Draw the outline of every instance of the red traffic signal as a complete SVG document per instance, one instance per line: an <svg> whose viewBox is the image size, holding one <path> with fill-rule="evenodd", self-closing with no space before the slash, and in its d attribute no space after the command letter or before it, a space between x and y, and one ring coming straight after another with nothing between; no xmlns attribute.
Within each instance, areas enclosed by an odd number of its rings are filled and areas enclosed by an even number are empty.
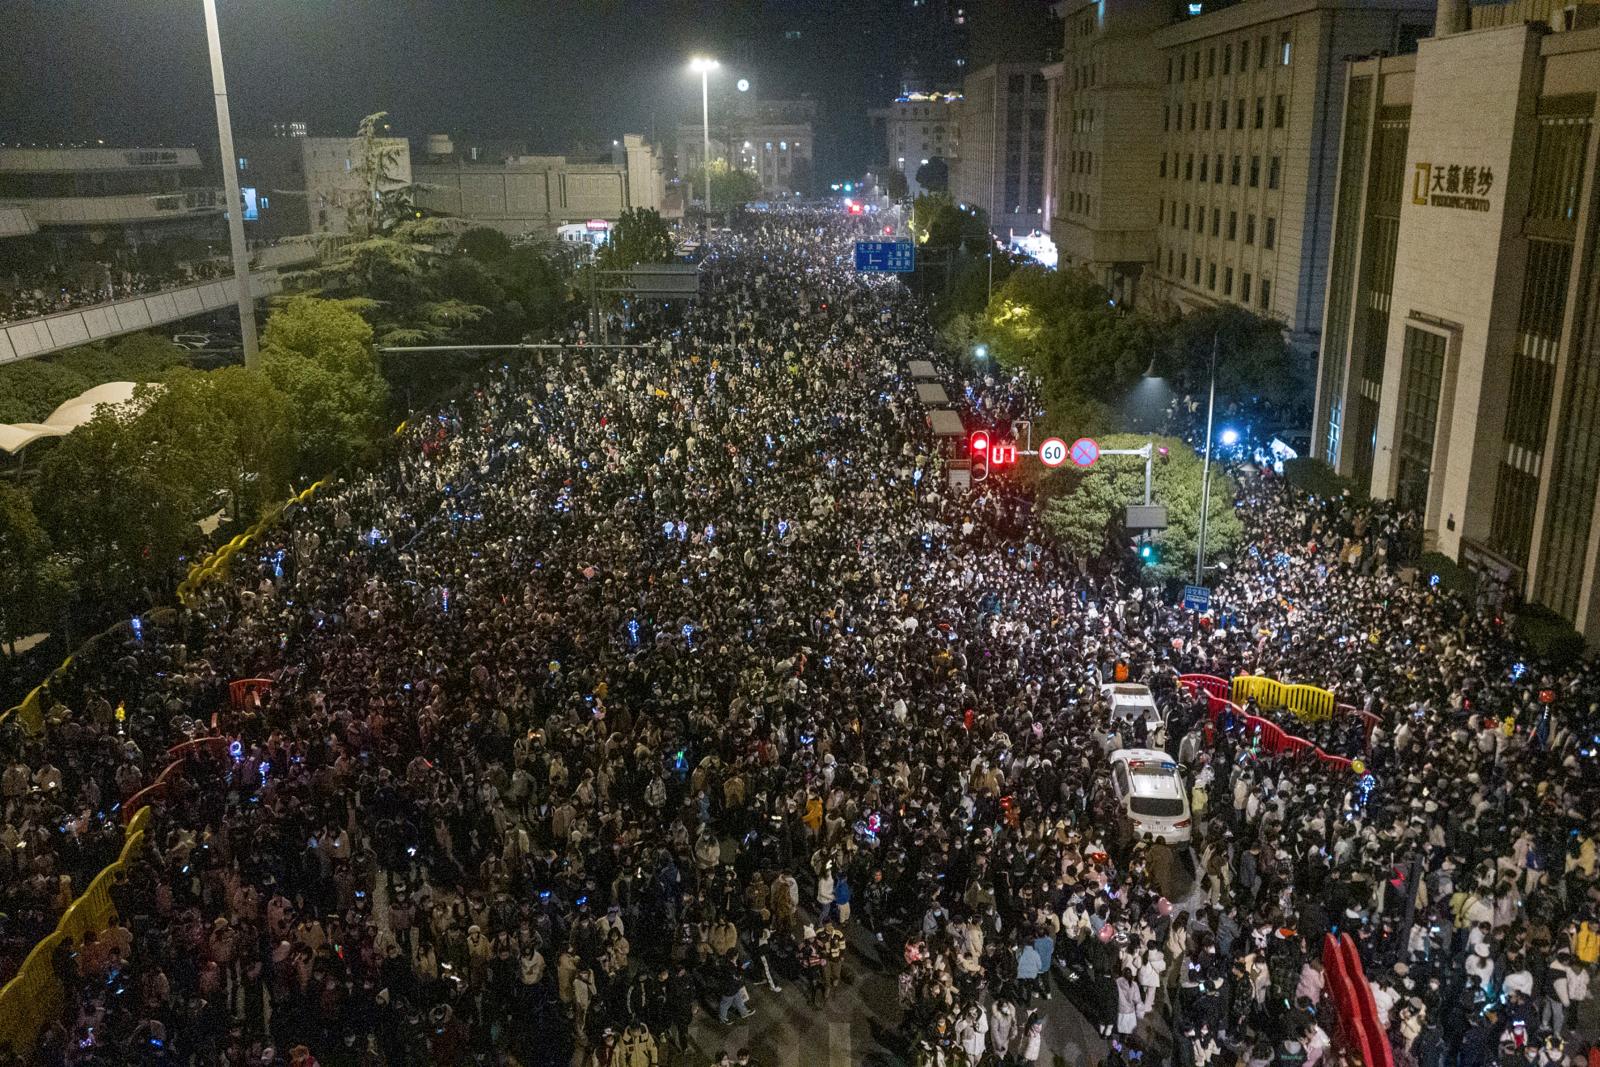
<svg viewBox="0 0 1600 1067"><path fill-rule="evenodd" d="M990 442L988 432L980 430L973 433L969 440L969 447L972 455L987 454Z"/></svg>

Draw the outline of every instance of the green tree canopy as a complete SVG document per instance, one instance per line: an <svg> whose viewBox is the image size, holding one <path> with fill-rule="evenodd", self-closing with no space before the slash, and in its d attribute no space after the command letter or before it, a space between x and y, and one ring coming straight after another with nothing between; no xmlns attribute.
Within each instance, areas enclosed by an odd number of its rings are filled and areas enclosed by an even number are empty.
<svg viewBox="0 0 1600 1067"><path fill-rule="evenodd" d="M1086 561L1108 551L1132 552L1132 540L1123 526L1125 506L1143 501L1144 463L1136 456L1104 456L1088 471L1063 468L1048 477L1061 479L1043 506L1043 523L1073 555ZM1166 459L1157 459L1153 472L1153 502L1167 507L1169 528L1155 535L1161 561L1151 571L1163 580L1192 574L1197 547L1203 460L1182 439L1157 437L1153 444L1169 449ZM1243 526L1232 508L1232 487L1220 466L1213 463L1207 533L1207 557L1230 554L1243 539ZM1102 449L1131 449L1141 447L1152 438L1126 434L1114 434L1098 439Z"/></svg>
<svg viewBox="0 0 1600 1067"><path fill-rule="evenodd" d="M1040 381L1047 401L1053 405L1076 397L1108 404L1120 398L1147 366L1161 342L1161 329L1153 320L1141 315L1124 313L1113 307L1108 293L1085 272L1024 266L1010 273L989 304L984 332L992 354L1004 364L1026 369Z"/></svg>
<svg viewBox="0 0 1600 1067"><path fill-rule="evenodd" d="M1168 341L1156 362L1163 375L1181 383L1188 391L1201 392L1207 387L1213 338L1218 339L1217 387L1220 399L1242 401L1258 398L1283 412L1286 420L1294 418L1294 409L1307 406L1312 390L1310 363L1296 357L1286 342L1282 323L1233 305L1221 305L1191 312L1170 324Z"/></svg>
<svg viewBox="0 0 1600 1067"><path fill-rule="evenodd" d="M299 296L273 311L261 338L265 376L286 399L293 434L294 474L303 479L317 478L345 467L373 441L385 405L386 389L377 372L372 346L372 328L344 302Z"/></svg>
<svg viewBox="0 0 1600 1067"><path fill-rule="evenodd" d="M623 213L611 231L609 241L599 249L598 262L603 269L626 269L641 263L666 263L674 260L675 246L670 229L657 210L650 208L632 208Z"/></svg>
<svg viewBox="0 0 1600 1067"><path fill-rule="evenodd" d="M933 192L945 192L949 187L949 165L942 157L934 157L919 165L914 175L919 186Z"/></svg>
<svg viewBox="0 0 1600 1067"><path fill-rule="evenodd" d="M884 177L884 192L891 200L898 201L905 199L909 192L909 186L905 173L897 167L893 167L886 170Z"/></svg>
<svg viewBox="0 0 1600 1067"><path fill-rule="evenodd" d="M47 533L36 517L29 495L22 489L0 481L0 644L9 647L42 618L40 592L45 583L44 566L51 550Z"/></svg>
<svg viewBox="0 0 1600 1067"><path fill-rule="evenodd" d="M762 198L762 182L754 171L745 169L733 168L724 159L711 161L710 168L712 205L715 210L721 211ZM691 188L703 196L707 169L703 167L693 171L690 176Z"/></svg>

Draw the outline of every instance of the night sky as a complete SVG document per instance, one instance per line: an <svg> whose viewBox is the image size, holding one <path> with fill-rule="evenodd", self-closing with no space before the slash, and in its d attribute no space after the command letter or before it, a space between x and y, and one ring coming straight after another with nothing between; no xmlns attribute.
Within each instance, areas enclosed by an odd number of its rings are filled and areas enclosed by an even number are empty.
<svg viewBox="0 0 1600 1067"><path fill-rule="evenodd" d="M724 86L746 76L762 96L812 95L819 103L817 178L842 177L867 166L875 156L865 110L892 95L910 50L896 0L565 0L217 0L236 138L263 133L273 120L305 119L316 136L350 133L363 114L387 109L395 132L415 138L440 131L526 141L533 150L556 151L658 127L664 141L674 121L698 110L698 79L687 71L687 57L702 49L722 59ZM0 94L0 138L11 144L104 140L109 144L196 144L215 150L215 138L201 0L0 0L0 67L9 83Z"/></svg>

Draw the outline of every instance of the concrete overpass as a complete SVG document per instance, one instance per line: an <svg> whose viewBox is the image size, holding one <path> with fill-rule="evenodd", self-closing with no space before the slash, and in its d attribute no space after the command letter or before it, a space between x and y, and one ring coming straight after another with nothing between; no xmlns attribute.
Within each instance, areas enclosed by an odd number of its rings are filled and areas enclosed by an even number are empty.
<svg viewBox="0 0 1600 1067"><path fill-rule="evenodd" d="M175 322L236 305L237 295L232 277L192 283L94 305L70 309L30 319L0 323L0 364L47 355L67 348ZM253 294L257 297L273 296L282 290L281 269L307 262L316 256L316 248L308 242L297 242L259 250L254 256L259 268L251 274Z"/></svg>

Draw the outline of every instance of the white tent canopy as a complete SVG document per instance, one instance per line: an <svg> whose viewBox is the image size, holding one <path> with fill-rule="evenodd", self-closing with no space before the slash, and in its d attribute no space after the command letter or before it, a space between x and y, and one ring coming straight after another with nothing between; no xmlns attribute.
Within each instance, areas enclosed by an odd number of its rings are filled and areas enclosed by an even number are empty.
<svg viewBox="0 0 1600 1067"><path fill-rule="evenodd" d="M0 424L0 449L12 454L41 438L65 436L81 425L91 420L98 406L124 404L132 399L138 383L128 382L110 382L92 388L61 404L41 423Z"/></svg>

